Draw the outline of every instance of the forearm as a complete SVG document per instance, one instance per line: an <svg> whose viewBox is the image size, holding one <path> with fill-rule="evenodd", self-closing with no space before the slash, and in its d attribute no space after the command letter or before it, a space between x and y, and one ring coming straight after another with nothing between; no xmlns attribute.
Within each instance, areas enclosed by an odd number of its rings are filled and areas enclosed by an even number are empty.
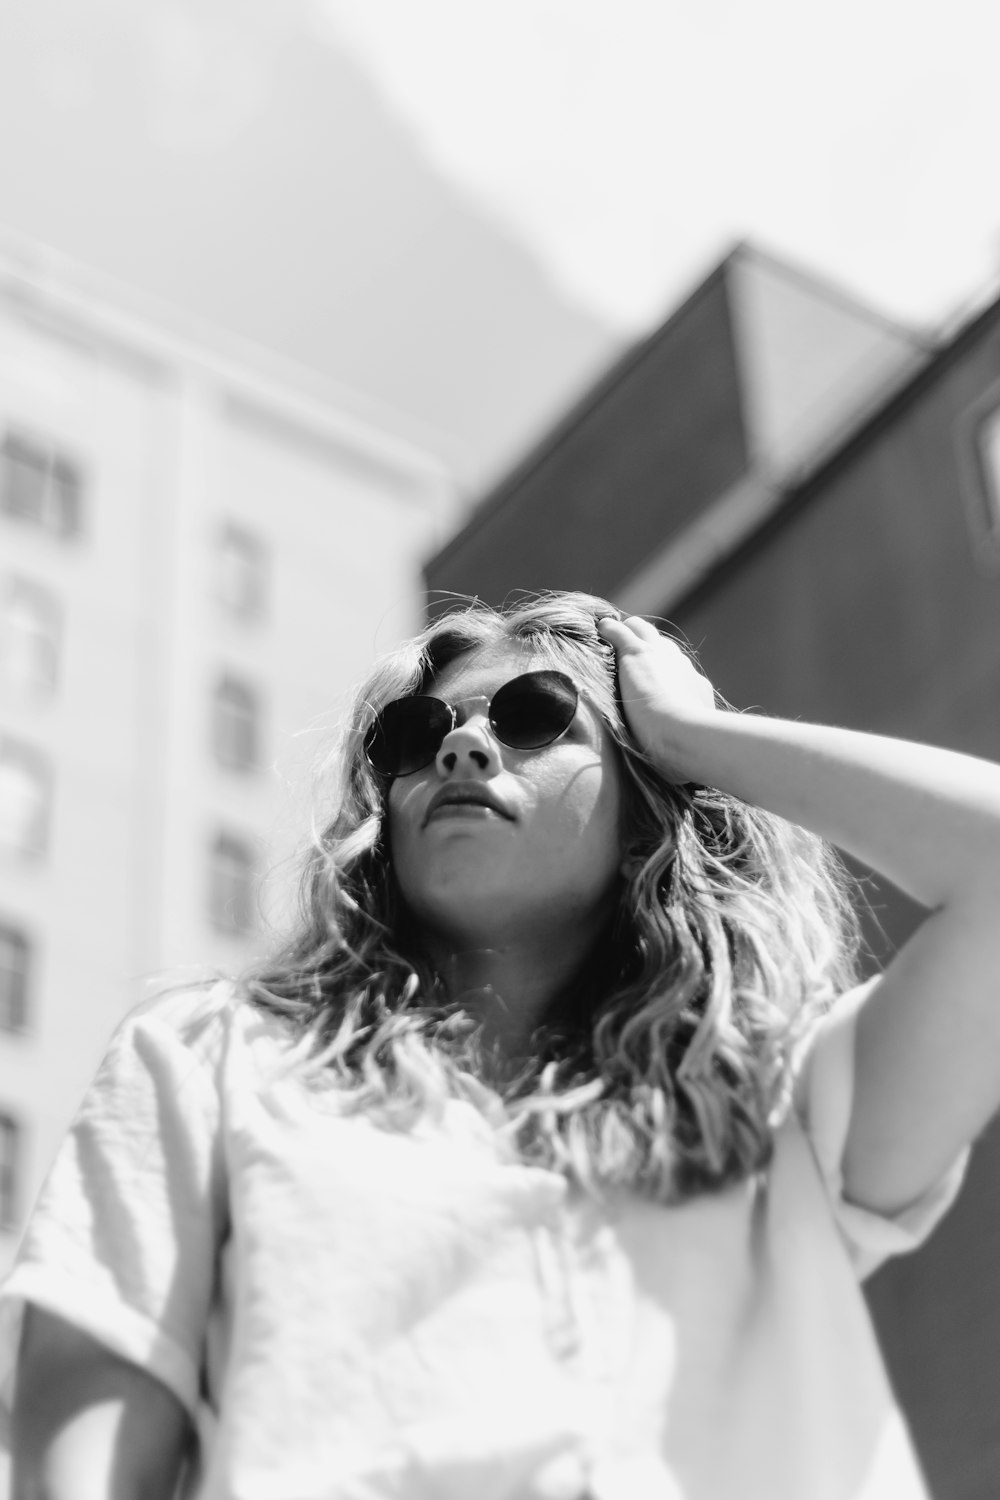
<svg viewBox="0 0 1000 1500"><path fill-rule="evenodd" d="M31 1306L27 1307L17 1375L12 1430L12 1500L169 1500L175 1493L188 1438L188 1419L176 1398L152 1376L116 1356L69 1323Z"/></svg>
<svg viewBox="0 0 1000 1500"><path fill-rule="evenodd" d="M719 711L664 719L649 753L673 775L721 788L817 833L882 874L930 909L945 905L960 895L977 900L1000 895L1000 766L950 751L859 732Z"/></svg>
<svg viewBox="0 0 1000 1500"><path fill-rule="evenodd" d="M121 1405L118 1401L90 1405L36 1442L34 1434L21 1433L15 1445L12 1500L146 1500L127 1462L122 1464L120 1454Z"/></svg>
<svg viewBox="0 0 1000 1500"><path fill-rule="evenodd" d="M718 710L711 687L680 648L640 617L599 621L599 633L615 648L622 701L634 738L670 780L713 785L814 831L884 875L934 912L894 958L866 999L857 1022L856 1068L844 1165L845 1190L854 1203L891 1213L917 1200L983 1127L1000 1101L1000 1019L996 977L1000 972L1000 766L954 753L866 734Z"/></svg>

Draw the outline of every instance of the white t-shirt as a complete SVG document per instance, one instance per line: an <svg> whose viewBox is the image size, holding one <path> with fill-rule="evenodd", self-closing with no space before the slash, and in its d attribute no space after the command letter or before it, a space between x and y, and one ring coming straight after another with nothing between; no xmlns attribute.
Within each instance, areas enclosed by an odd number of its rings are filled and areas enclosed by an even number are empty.
<svg viewBox="0 0 1000 1500"><path fill-rule="evenodd" d="M47 1181L0 1302L9 1401L20 1310L26 1299L69 1320L164 1381L192 1413L202 1437L201 1466L188 1491L203 1500L622 1500L916 1500L926 1493L887 1380L857 1280L886 1255L914 1247L947 1208L958 1187L964 1162L908 1212L889 1221L843 1202L838 1169L851 1104L854 1002L850 998L821 1026L801 1078L799 1108L778 1131L773 1162L765 1176L670 1209L624 1195L602 1208L574 1193L557 1173L504 1160L488 1122L468 1103L450 1103L441 1120L404 1135L337 1113L329 1098L288 1073L284 1029L219 986L214 992L168 996L133 1012L120 1029Z"/></svg>

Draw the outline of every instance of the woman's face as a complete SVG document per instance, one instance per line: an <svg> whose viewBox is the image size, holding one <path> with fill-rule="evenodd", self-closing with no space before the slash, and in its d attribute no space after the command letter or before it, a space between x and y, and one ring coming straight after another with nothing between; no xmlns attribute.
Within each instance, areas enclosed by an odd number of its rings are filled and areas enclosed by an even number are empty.
<svg viewBox="0 0 1000 1500"><path fill-rule="evenodd" d="M487 702L498 688L519 674L553 665L525 648L513 646L468 654L445 669L427 690L457 707L459 723L446 737L433 763L392 783L388 800L390 842L396 881L407 906L427 932L459 946L499 947L580 933L593 937L610 904L621 864L621 786L617 752L600 716L582 695L571 728L555 743L534 751L513 750L497 741L487 719Z"/></svg>

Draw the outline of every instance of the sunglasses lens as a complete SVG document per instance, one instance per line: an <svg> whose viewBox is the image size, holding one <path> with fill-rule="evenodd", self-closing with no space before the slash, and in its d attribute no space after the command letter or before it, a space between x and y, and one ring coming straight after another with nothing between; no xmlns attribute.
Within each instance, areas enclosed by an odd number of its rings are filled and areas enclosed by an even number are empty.
<svg viewBox="0 0 1000 1500"><path fill-rule="evenodd" d="M369 731L365 744L368 760L377 772L392 776L406 775L431 763L453 723L447 704L427 695L391 701L381 712Z"/></svg>
<svg viewBox="0 0 1000 1500"><path fill-rule="evenodd" d="M553 742L568 729L574 718L578 703L578 692L572 680L562 673L552 670L525 674L505 684L494 696L490 710L490 722L498 738L512 749L539 749Z"/></svg>

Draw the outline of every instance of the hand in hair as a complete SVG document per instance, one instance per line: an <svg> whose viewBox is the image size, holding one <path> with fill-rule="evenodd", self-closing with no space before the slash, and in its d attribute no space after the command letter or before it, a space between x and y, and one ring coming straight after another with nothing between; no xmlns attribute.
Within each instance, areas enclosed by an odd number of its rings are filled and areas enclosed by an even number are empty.
<svg viewBox="0 0 1000 1500"><path fill-rule="evenodd" d="M628 726L640 746L668 779L677 783L702 780L698 768L685 762L671 729L674 725L701 721L716 714L715 694L711 684L677 642L660 633L651 623L635 615L620 621L608 615L598 622L598 633L616 650L619 690Z"/></svg>

